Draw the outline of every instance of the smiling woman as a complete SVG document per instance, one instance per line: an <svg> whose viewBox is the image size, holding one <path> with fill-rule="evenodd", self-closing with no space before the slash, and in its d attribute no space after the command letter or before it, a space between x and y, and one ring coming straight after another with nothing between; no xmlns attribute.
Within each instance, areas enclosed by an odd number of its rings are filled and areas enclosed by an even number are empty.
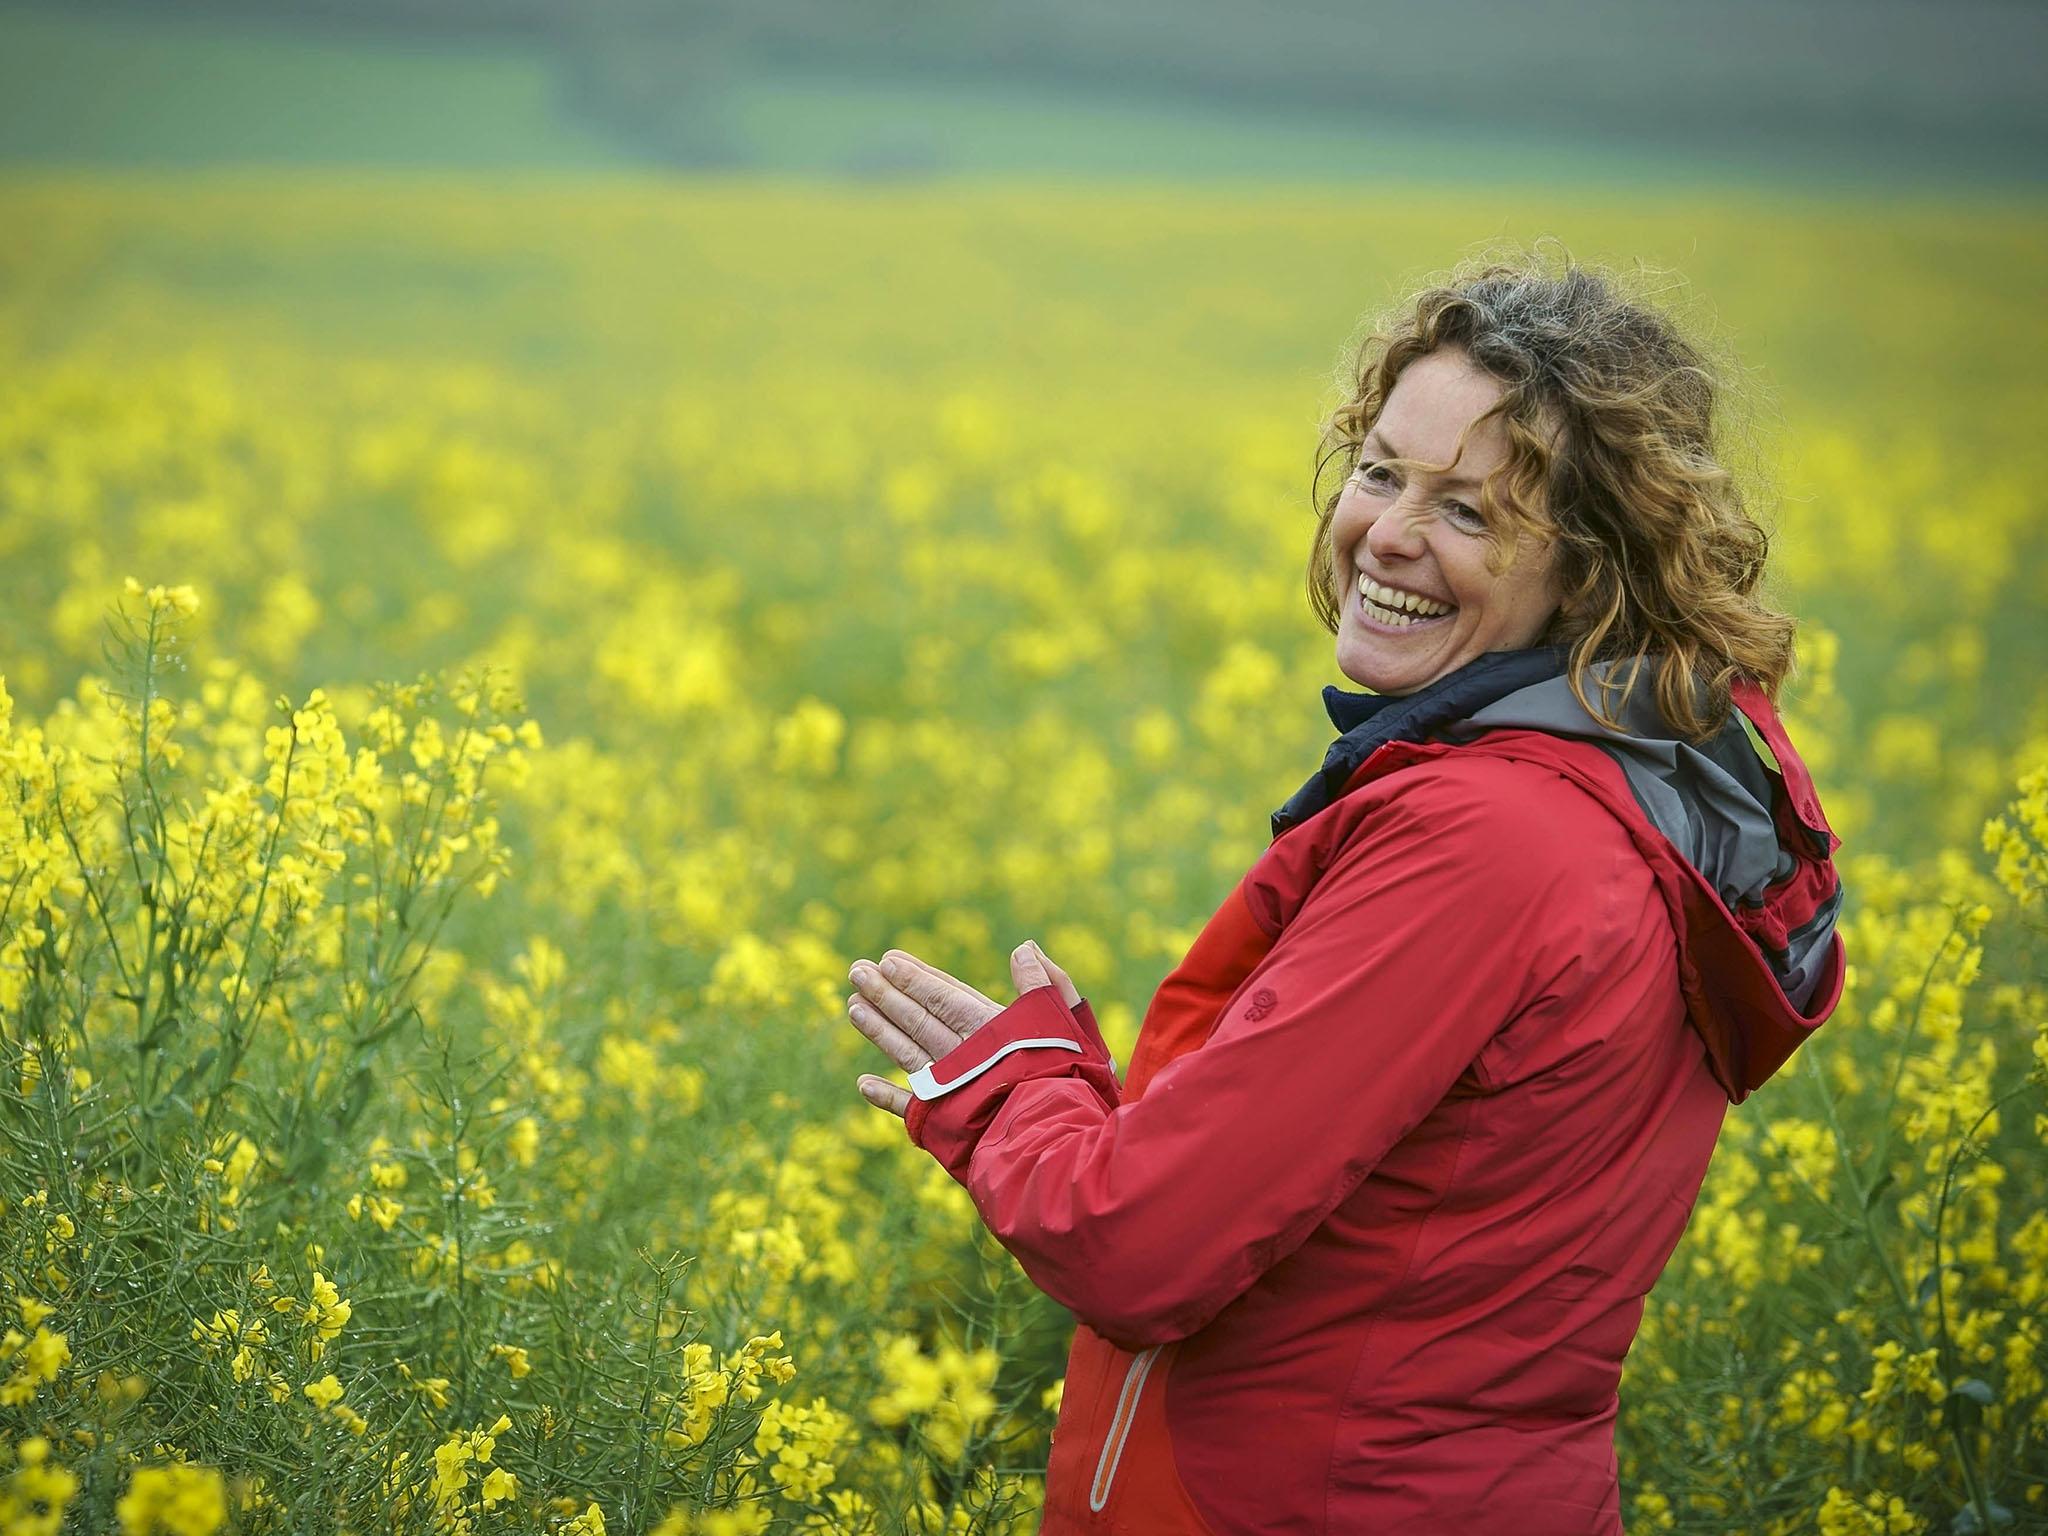
<svg viewBox="0 0 2048 1536"><path fill-rule="evenodd" d="M1483 414L1500 403L1503 386L1450 343L1418 359L1401 374L1338 499L1330 527L1336 571L1357 573L1355 596L1343 605L1336 657L1344 674L1382 694L1407 694L1488 651L1523 648L1535 642L1559 608L1554 544L1524 529L1504 571L1492 568L1500 553L1486 514L1452 495L1458 490L1484 500L1481 483L1507 460L1509 445L1504 428ZM1423 459L1470 466L1464 478L1445 478L1423 471L1406 480L1387 462L1400 456L1391 441L1424 448Z"/></svg>
<svg viewBox="0 0 2048 1536"><path fill-rule="evenodd" d="M1406 693L1483 653L1542 642L1569 643L1572 692L1595 718L1620 723L1585 690L1595 661L1627 661L1628 681L1608 689L1620 696L1650 664L1659 708L1685 736L1704 740L1727 719L1731 682L1745 674L1774 696L1792 668L1794 621L1760 596L1769 546L1725 460L1724 375L1669 317L1627 295L1613 275L1569 263L1548 276L1533 257L1521 267L1489 267L1425 289L1366 340L1348 373L1346 398L1326 425L1321 463L1339 459L1352 469L1340 492L1324 501L1305 576L1311 608L1338 639L1338 662L1347 675L1380 692ZM1345 623L1361 608L1350 588L1366 578L1457 604L1457 595L1421 585L1455 573L1487 595L1479 618L1444 628L1439 643L1463 634L1469 643L1402 655L1394 673L1370 678L1346 662ZM1352 645L1352 662L1371 670L1374 647ZM1546 621L1525 635L1530 610L1548 606ZM1478 506L1448 497L1450 491L1476 491ZM1402 461L1398 443L1424 457Z"/></svg>
<svg viewBox="0 0 2048 1536"><path fill-rule="evenodd" d="M1337 737L1322 766L1272 818L1273 838L1153 996L1129 1067L1120 1074L1074 981L1030 944L1012 954L1016 1001L1002 1005L901 950L852 967L851 1021L910 1076L909 1088L865 1076L861 1091L947 1168L1032 1280L1078 1319L1046 1479L1045 1533L1492 1532L1568 1536L1621 1531L1613 1433L1621 1368L1651 1290L1684 1230L1727 1109L1772 1075L1834 1007L1845 979L1833 834L1771 700L1790 667L1793 621L1758 598L1767 544L1717 458L1715 375L1673 324L1603 272L1527 259L1463 270L1413 296L1363 347L1323 447L1353 467L1317 521L1308 593L1359 693L1324 690Z"/></svg>

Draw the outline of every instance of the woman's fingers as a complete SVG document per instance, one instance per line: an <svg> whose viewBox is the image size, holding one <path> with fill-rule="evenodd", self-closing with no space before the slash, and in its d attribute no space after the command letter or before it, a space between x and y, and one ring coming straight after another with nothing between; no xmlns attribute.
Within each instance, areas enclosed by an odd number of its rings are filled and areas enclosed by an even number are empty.
<svg viewBox="0 0 2048 1536"><path fill-rule="evenodd" d="M1066 972L1047 957L1034 939L1019 947L1012 955L1013 982L1021 993L1046 984L1054 984L1070 1009L1081 1002L1081 994Z"/></svg>
<svg viewBox="0 0 2048 1536"><path fill-rule="evenodd" d="M889 1058L907 1071L914 1071L936 1058L872 1006L856 995L847 999L847 1011L850 1022Z"/></svg>
<svg viewBox="0 0 2048 1536"><path fill-rule="evenodd" d="M1002 1006L977 989L905 951L891 950L887 955L898 957L943 983L949 983L968 999L987 1010L987 1016L992 1017Z"/></svg>
<svg viewBox="0 0 2048 1536"><path fill-rule="evenodd" d="M892 949L886 952L879 966L885 980L959 1038L964 1038L1000 1010L1000 1006L952 976L918 960L906 952Z"/></svg>
<svg viewBox="0 0 2048 1536"><path fill-rule="evenodd" d="M911 1096L906 1089L882 1079L864 1074L859 1080L859 1090L868 1102L901 1118L905 1116Z"/></svg>
<svg viewBox="0 0 2048 1536"><path fill-rule="evenodd" d="M923 1059L906 1065L919 1066L944 1055L958 1044L963 1034L921 1001L900 988L869 962L857 960L848 973L866 1005L925 1052ZM898 971L908 982L911 968L905 966Z"/></svg>
<svg viewBox="0 0 2048 1536"><path fill-rule="evenodd" d="M848 999L848 1015L854 1026L904 1069L914 1071L940 1058L1004 1007L977 990L903 950L887 950L880 964L856 959L848 973L859 994ZM1065 972L1044 956L1033 941L1012 954L1012 975L1022 991L1049 982L1056 984L1069 1007L1078 1004L1081 996ZM912 1097L906 1089L866 1073L859 1078L859 1091L870 1104L903 1118Z"/></svg>

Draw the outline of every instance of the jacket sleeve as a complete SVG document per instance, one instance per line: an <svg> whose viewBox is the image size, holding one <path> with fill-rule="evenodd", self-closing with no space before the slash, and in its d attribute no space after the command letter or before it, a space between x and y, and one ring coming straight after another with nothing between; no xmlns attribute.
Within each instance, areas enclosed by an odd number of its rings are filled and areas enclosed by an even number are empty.
<svg viewBox="0 0 2048 1536"><path fill-rule="evenodd" d="M1027 991L938 1060L909 1075L913 1098L905 1116L909 1138L937 1158L954 1178L968 1188L972 1155L1012 1093L1027 1082L1036 1096L1079 1095L1077 1102L1094 1102L1105 1113L1117 1107L1122 1095L1114 1064L1086 999L1070 1010L1053 984ZM954 1095L941 1116L931 1114L938 1101Z"/></svg>
<svg viewBox="0 0 2048 1536"><path fill-rule="evenodd" d="M1086 1036L1050 986L1026 994L929 1069L928 1092L910 1105L905 1128L966 1187L986 1224L1042 1290L1116 1345L1133 1350L1192 1334L1290 1252L1429 1114L1493 1036L1536 998L1584 984L1584 934L1569 914L1601 899L1574 876L1573 822L1541 813L1541 786L1499 771L1537 772L1495 760L1487 770L1429 768L1398 774L1404 786L1368 814L1233 999L1205 1044L1162 1066L1139 1098L1119 1104Z"/></svg>

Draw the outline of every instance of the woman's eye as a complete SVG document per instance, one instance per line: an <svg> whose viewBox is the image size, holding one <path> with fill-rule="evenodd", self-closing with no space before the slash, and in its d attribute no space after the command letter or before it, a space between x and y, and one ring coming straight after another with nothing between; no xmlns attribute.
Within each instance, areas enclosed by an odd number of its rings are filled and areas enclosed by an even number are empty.
<svg viewBox="0 0 2048 1536"><path fill-rule="evenodd" d="M1379 461L1360 459L1354 468L1352 478L1376 489L1390 485L1396 477ZM1446 500L1444 505L1452 517L1460 526L1474 530L1484 529L1485 524L1484 514L1466 504L1455 500ZM1383 480L1374 476L1385 476Z"/></svg>

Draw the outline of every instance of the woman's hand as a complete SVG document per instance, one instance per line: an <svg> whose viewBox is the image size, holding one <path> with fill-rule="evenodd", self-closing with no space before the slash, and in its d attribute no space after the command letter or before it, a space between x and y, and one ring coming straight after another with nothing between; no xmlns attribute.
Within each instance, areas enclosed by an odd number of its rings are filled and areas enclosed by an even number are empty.
<svg viewBox="0 0 2048 1536"><path fill-rule="evenodd" d="M855 1027L907 1073L942 1057L1006 1006L907 952L891 948L878 964L858 958L848 972L859 993L848 999L848 1016ZM1056 984L1069 1007L1079 1005L1080 994L1065 972L1042 953L1033 941L1014 949L1010 958L1012 980L1019 994L1050 984ZM911 1099L907 1089L875 1076L862 1075L859 1089L869 1103L902 1117Z"/></svg>

